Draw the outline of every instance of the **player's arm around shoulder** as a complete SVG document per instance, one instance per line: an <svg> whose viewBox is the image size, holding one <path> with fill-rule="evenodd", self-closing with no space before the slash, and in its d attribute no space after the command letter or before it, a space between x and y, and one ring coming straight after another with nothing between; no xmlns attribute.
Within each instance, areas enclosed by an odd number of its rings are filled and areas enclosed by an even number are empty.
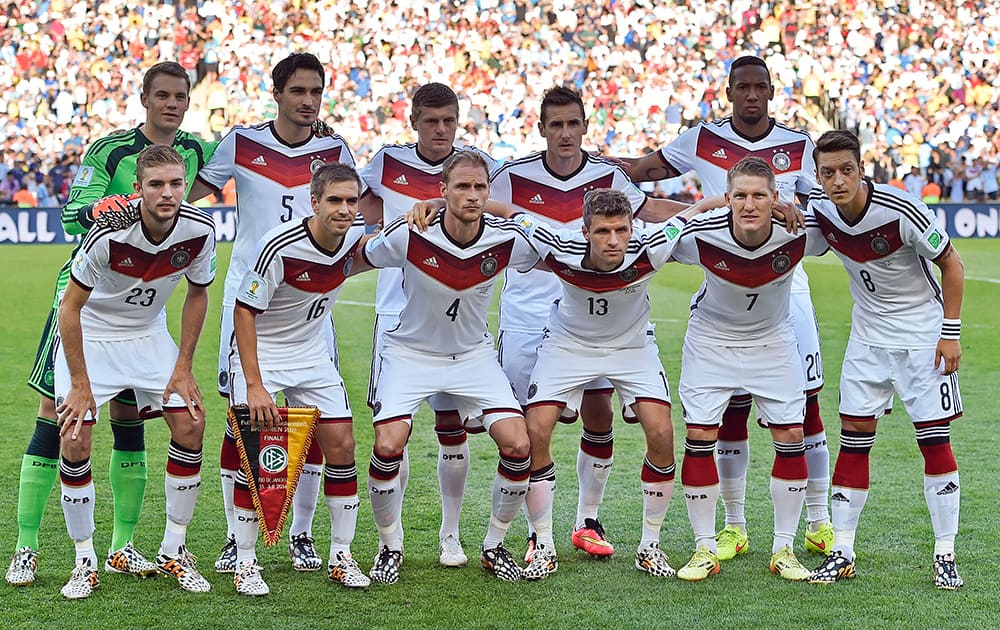
<svg viewBox="0 0 1000 630"><path fill-rule="evenodd" d="M99 214L94 212L95 206L107 195L110 182L110 178L105 165L100 162L99 156L95 156L93 150L89 150L84 157L71 184L67 202L61 209L60 216L63 228L68 234L75 235L86 234L92 227L95 219Z"/></svg>
<svg viewBox="0 0 1000 630"><path fill-rule="evenodd" d="M935 353L935 367L943 370L943 374L951 374L959 369L961 354L960 336L961 330L961 308L964 295L964 263L953 244L949 242L946 249L933 261L941 273L942 294L944 305L944 316L941 334Z"/></svg>

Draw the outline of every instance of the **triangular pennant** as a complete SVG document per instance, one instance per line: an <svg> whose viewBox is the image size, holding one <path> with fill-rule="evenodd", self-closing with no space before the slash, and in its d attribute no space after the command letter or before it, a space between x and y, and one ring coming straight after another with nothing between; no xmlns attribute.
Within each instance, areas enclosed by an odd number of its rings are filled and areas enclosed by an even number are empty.
<svg viewBox="0 0 1000 630"><path fill-rule="evenodd" d="M250 409L244 405L229 408L227 413L230 426L236 438L242 469L247 478L253 504L258 516L262 536L265 546L272 546L280 540L284 524L317 427L319 412L317 408L278 408L282 420L271 430L262 431L250 427Z"/></svg>

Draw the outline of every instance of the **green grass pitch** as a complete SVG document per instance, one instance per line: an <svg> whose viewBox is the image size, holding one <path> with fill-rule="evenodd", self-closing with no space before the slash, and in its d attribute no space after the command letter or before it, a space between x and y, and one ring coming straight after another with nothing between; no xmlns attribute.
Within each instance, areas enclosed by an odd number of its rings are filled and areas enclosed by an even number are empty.
<svg viewBox="0 0 1000 630"><path fill-rule="evenodd" d="M206 396L208 415L202 490L188 542L214 589L206 595L187 594L165 577L147 580L102 574L101 588L88 600L68 603L58 594L71 569L73 554L55 491L50 497L42 528L39 576L35 586L19 589L0 584L0 617L7 627L60 627L281 628L292 627L417 628L446 626L514 628L577 627L665 628L670 627L844 627L983 628L1000 626L1000 561L991 541L997 522L1000 458L996 457L1000 334L995 325L1000 303L1000 245L992 239L958 241L966 266L962 377L965 417L954 425L953 441L963 480L962 521L956 550L966 587L956 592L935 591L931 579L932 532L922 492L922 463L906 413L900 407L881 424L872 459L872 492L858 532L858 579L829 586L786 583L768 572L772 516L767 484L773 454L768 433L753 428L747 511L751 541L750 553L724 564L721 574L699 584L652 578L633 569L633 554L640 534L641 498L637 480L643 449L640 428L616 423L615 463L601 517L617 551L611 560L595 561L572 549L568 541L576 502L575 458L581 425L558 426L553 449L559 478L555 512L560 571L541 583L503 584L478 567L478 550L487 520L497 449L485 436L472 436L472 468L462 520L463 542L471 561L467 568L446 570L437 566L438 493L435 469L437 446L427 409L417 417L411 446L411 478L404 509L406 556L399 584L352 592L328 583L323 572L297 575L290 567L283 545L259 551L272 594L263 600L236 597L229 577L212 573L212 564L226 533L217 470L225 407L214 391L219 305L229 246L220 246L219 279L211 290L213 303L198 351L196 375ZM33 428L37 398L25 385L57 269L71 250L62 246L0 247L2 343L0 347L0 518L0 562L8 562L16 540L16 495L20 460ZM343 371L356 415L357 463L363 491L373 433L365 400L369 364L375 273L349 280L335 309ZM822 333L826 384L820 398L834 460L838 445L837 388L851 305L845 272L832 255L806 262ZM662 360L674 388L679 375L679 354L689 300L702 279L698 270L671 264L655 278L651 296ZM148 423L149 483L136 543L147 556L154 554L163 531L163 480L168 434L161 420ZM104 423L95 430L94 474L98 500L96 546L103 553L110 540L111 500L106 476L111 432ZM662 544L676 569L687 560L694 544L679 483L664 526ZM377 540L367 499L363 499L353 551L365 571L370 567ZM315 522L317 548L325 558L330 526L324 502L319 502ZM515 555L523 554L525 522L519 516L507 540ZM675 399L675 452L680 462L683 426ZM801 529L796 552L808 567L819 562L802 548ZM170 304L175 325L180 295Z"/></svg>

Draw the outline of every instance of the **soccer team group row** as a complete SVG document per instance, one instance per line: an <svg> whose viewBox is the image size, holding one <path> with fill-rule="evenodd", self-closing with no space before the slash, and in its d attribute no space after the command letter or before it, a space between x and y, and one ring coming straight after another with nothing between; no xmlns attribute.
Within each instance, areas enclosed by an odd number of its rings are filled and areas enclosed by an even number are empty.
<svg viewBox="0 0 1000 630"><path fill-rule="evenodd" d="M323 66L306 53L287 57L272 70L277 119L257 126L233 129L216 147L179 131L190 86L169 62L151 68L143 83L144 125L95 142L85 156L63 216L67 228L89 233L62 274L48 329L56 343L43 343L32 383L42 395L38 422L22 466L18 548L6 577L10 584L31 584L36 574L40 509L59 472L68 531L76 544L76 567L62 594L86 598L97 586L89 437L97 406L108 401L115 441L110 469L116 520L105 571L172 574L187 591L208 590L183 542L200 481L204 417L190 368L214 266L212 223L180 199L196 199L236 178L239 224L224 293L218 388L235 404L248 404L255 425L275 422L274 395L282 391L289 403L320 408L320 425L294 501L289 552L296 570L321 569L310 529L321 486L331 513L330 580L354 587L396 582L403 557L401 511L408 470L405 447L416 406L430 396L440 448L438 471L442 491L441 564L466 564L457 526L468 468L467 432L486 429L500 448L490 522L481 550L482 565L502 579L542 579L558 568L551 519L556 474L548 445L559 415L580 414L583 426L578 463L580 491L572 545L598 557L614 553L597 516L613 453L611 391L617 390L629 415L644 428L642 539L635 555L636 568L658 576L675 575L658 542L675 479L669 391L650 324L647 282L669 259L705 268L705 282L692 301L679 389L688 425L681 476L696 549L678 577L703 580L748 547L743 510L747 464L747 420L751 396L773 436L775 455L771 484L775 521L770 569L786 579L830 582L854 576L854 532L868 492L868 460L877 421L897 391L913 420L925 462L925 494L935 530L934 581L941 589L961 586L954 558L960 492L948 427L961 413L958 379L962 260L921 202L863 178L857 141L850 133L829 132L815 146L807 134L775 123L766 109L774 90L764 61L750 56L733 63L727 91L734 115L690 129L658 152L637 159L605 160L581 149L587 114L578 93L556 86L542 99L539 128L547 149L498 166L481 151L454 148L458 99L444 84L424 84L411 98L416 144L384 146L357 175L349 147L316 119L324 83ZM367 576L349 552L359 505L350 408L335 363L335 338L328 314L345 277L378 266L377 316L369 397L376 433L366 484L379 534L379 551ZM832 515L828 450L816 395L822 385L818 337L801 258L830 248L845 262L856 304L841 386L841 450L833 476ZM219 460L230 535L214 568L233 573L238 594L267 594L254 551L259 523L230 430ZM171 429L166 478L167 526L156 562L149 562L131 544L146 479L142 418L161 409ZM708 199L694 207L645 197L633 182L674 176L696 169ZM188 279L179 352L166 332L162 307L180 277ZM503 545L506 531L523 504L532 532L523 569ZM806 547L825 555L816 571L806 570L792 552L803 501L807 508ZM484 323L493 285L503 272L498 360ZM438 198L442 213L414 212L423 232L398 219L416 203ZM787 231L772 215L798 220L795 201L808 208L800 230ZM162 373L139 378L150 356L172 358ZM727 526L715 534L715 506L722 496ZM136 181L140 198L107 197L125 192ZM386 227L372 238L364 227L381 221Z"/></svg>

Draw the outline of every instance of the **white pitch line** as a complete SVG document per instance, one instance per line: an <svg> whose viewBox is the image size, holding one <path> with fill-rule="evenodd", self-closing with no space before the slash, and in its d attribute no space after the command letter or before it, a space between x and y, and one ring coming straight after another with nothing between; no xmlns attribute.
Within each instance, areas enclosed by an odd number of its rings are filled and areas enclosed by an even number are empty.
<svg viewBox="0 0 1000 630"><path fill-rule="evenodd" d="M1000 279L984 277L972 276L966 276L966 280L970 280L990 283L995 284L1000 284Z"/></svg>

